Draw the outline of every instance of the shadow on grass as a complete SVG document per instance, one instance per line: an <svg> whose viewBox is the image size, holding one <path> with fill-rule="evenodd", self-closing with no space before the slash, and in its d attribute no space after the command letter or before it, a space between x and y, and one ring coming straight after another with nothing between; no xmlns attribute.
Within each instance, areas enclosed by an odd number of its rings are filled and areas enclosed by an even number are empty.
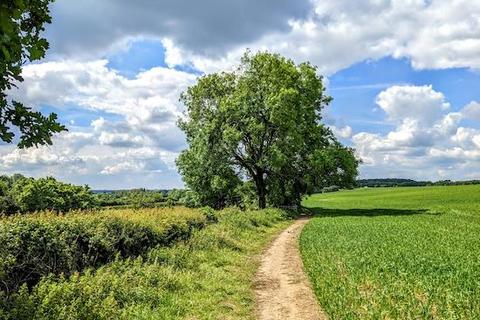
<svg viewBox="0 0 480 320"><path fill-rule="evenodd" d="M395 209L383 208L361 209L333 209L317 207L312 207L314 208L309 208L314 216L330 217L353 216L371 217L382 216L403 216L429 213L429 211L425 209L412 210L408 209Z"/></svg>

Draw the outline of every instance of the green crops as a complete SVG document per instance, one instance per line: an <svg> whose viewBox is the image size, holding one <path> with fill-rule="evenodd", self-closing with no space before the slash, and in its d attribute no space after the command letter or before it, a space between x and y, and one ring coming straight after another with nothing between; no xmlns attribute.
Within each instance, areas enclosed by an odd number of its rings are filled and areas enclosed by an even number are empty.
<svg viewBox="0 0 480 320"><path fill-rule="evenodd" d="M304 204L313 210L317 215L305 228L301 236L301 250L306 270L310 278L318 300L331 319L480 319L480 186L425 187L362 189L313 196L305 200Z"/></svg>

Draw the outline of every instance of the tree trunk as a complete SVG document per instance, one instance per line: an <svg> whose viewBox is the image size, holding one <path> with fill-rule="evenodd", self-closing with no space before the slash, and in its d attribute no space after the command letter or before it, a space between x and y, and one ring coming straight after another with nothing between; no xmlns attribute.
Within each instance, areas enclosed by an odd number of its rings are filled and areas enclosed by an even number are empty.
<svg viewBox="0 0 480 320"><path fill-rule="evenodd" d="M258 192L258 205L260 209L262 209L266 208L266 194L265 190L260 190L262 191Z"/></svg>
<svg viewBox="0 0 480 320"><path fill-rule="evenodd" d="M266 206L266 187L265 182L263 176L263 172L261 172L256 175L254 179L255 181L257 191L258 203L259 209L264 209Z"/></svg>

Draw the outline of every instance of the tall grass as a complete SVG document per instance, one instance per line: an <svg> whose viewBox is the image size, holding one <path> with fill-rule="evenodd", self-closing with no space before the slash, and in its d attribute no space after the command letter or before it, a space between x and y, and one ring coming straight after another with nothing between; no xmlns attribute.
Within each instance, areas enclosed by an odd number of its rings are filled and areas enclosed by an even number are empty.
<svg viewBox="0 0 480 320"><path fill-rule="evenodd" d="M450 186L441 187L364 189L313 196L305 200L305 204L318 214L305 228L301 235L301 250L305 266L319 301L331 319L480 319L480 186Z"/></svg>

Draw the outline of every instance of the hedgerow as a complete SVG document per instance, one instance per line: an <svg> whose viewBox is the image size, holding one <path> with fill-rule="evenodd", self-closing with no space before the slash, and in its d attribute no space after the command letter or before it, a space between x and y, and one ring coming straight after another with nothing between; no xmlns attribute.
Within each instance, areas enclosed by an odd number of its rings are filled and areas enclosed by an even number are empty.
<svg viewBox="0 0 480 320"><path fill-rule="evenodd" d="M29 291L25 286L14 294L3 315L4 319L56 319L223 319L253 319L253 298L251 290L251 282L256 269L256 260L252 255L258 253L277 231L283 229L288 224L285 212L277 209L244 212L237 209L219 211L203 210L203 216L209 216L212 223L205 228L195 230L187 241L177 242L171 247L158 246L148 251L145 255L132 259L120 259L95 269L88 269L84 272L61 277L45 277Z"/></svg>
<svg viewBox="0 0 480 320"><path fill-rule="evenodd" d="M0 221L0 296L4 301L23 284L29 287L34 285L44 276L51 274L68 276L89 267L96 267L119 258L135 257L156 246L168 245L178 240L188 238L194 229L203 227L208 219L201 213L185 209L176 214L166 214L165 210L155 209L145 209L140 211L126 210L117 210L113 212L101 212L94 214L71 214L64 216L58 216L51 213L28 216L20 216L5 218Z"/></svg>

